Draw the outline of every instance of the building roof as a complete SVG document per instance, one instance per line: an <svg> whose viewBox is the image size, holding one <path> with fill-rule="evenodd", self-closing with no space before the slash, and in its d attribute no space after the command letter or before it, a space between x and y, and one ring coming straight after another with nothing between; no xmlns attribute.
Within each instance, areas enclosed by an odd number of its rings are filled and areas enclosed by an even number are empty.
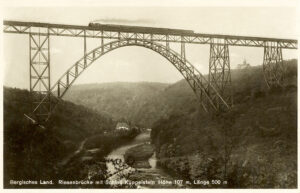
<svg viewBox="0 0 300 193"><path fill-rule="evenodd" d="M123 128L121 127L125 128L128 128L129 130L129 125L127 123L123 122L119 122L118 124L117 122L116 129Z"/></svg>

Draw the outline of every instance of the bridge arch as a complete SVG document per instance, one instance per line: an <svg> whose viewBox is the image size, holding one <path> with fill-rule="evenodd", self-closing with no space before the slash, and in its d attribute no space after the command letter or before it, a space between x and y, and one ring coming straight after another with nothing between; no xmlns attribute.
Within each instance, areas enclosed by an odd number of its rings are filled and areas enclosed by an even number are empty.
<svg viewBox="0 0 300 193"><path fill-rule="evenodd" d="M118 48L129 46L138 46L153 50L158 53L165 58L181 73L192 89L199 100L201 104L206 111L208 107L210 107L215 110L218 110L217 101L222 101L225 106L229 109L229 105L227 103L218 92L205 78L189 61L181 57L181 55L168 47L158 43L150 41L144 40L116 40L100 46L94 49L87 53L68 69L58 80L50 89L50 93L59 99L61 99L79 76L94 62L102 56ZM39 105L43 103L43 99L41 102L35 109L36 111L39 107ZM43 98L46 99L47 95Z"/></svg>

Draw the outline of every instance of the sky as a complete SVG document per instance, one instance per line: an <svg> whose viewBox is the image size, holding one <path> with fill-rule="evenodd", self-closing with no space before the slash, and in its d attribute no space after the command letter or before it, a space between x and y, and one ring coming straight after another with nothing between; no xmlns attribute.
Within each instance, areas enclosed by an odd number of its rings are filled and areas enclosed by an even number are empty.
<svg viewBox="0 0 300 193"><path fill-rule="evenodd" d="M103 23L121 24L186 29L201 33L255 36L296 39L299 35L297 29L297 12L295 7L196 7L97 7L13 7L4 9L2 14L4 19L9 20L56 23L61 24L88 25L89 22L97 20ZM131 82L144 81L173 83L183 78L171 63L157 53L141 47L125 47L113 51L103 56L94 63L76 80L75 84L96 83L120 81ZM29 35L15 34L3 34L4 78L4 85L6 86L29 89ZM54 36L50 38L51 50L51 84L53 85L60 76L83 55L83 38L58 37ZM261 65L263 60L263 48L229 47L231 68L234 68L245 59L252 65ZM203 75L208 73L209 45L194 45L186 45L186 57ZM283 50L284 59L297 58L297 50ZM88 39L88 51L100 45L100 39ZM171 43L171 48L179 52L180 45Z"/></svg>

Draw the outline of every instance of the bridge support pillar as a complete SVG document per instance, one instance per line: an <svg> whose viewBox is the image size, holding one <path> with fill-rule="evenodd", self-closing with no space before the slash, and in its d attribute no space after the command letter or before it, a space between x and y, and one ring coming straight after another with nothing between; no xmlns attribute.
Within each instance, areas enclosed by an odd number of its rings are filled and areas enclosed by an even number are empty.
<svg viewBox="0 0 300 193"><path fill-rule="evenodd" d="M104 44L104 36L103 38L104 34L103 29L101 32L101 46L105 45ZM104 47L102 47L101 50L102 54L104 51Z"/></svg>
<svg viewBox="0 0 300 193"><path fill-rule="evenodd" d="M214 97L215 93L214 91L210 90L212 85L213 86L221 96L226 103L230 106L231 106L233 102L232 100L231 83L230 62L229 53L229 49L227 44L219 44L211 43L210 46L209 72L208 79L208 83L210 86L208 87L208 91L216 107L221 111L225 109L223 104L225 103L221 101L219 97L215 96Z"/></svg>
<svg viewBox="0 0 300 193"><path fill-rule="evenodd" d="M84 56L86 55L87 51L87 45L86 36L86 32L84 29ZM86 67L87 61L86 62L86 57L84 57L84 63L84 67Z"/></svg>
<svg viewBox="0 0 300 193"><path fill-rule="evenodd" d="M170 50L169 37L170 36L166 35L166 46L167 50Z"/></svg>
<svg viewBox="0 0 300 193"><path fill-rule="evenodd" d="M186 59L185 46L185 42L183 42L183 38L181 35L181 58L184 62Z"/></svg>
<svg viewBox="0 0 300 193"><path fill-rule="evenodd" d="M263 70L265 80L269 88L276 87L282 87L283 83L284 77L283 77L285 69L284 70L282 55L282 48L278 47L278 43L276 42L266 42L264 48Z"/></svg>
<svg viewBox="0 0 300 193"><path fill-rule="evenodd" d="M183 42L181 42L181 49L180 50L181 54L180 52L181 58L181 60L185 61L185 43Z"/></svg>
<svg viewBox="0 0 300 193"><path fill-rule="evenodd" d="M48 118L51 111L50 90L50 45L49 30L47 35L41 35L40 29L37 29L37 31L31 32L29 35L29 41L30 77L30 91L32 94L33 112L35 119L39 122L43 122Z"/></svg>

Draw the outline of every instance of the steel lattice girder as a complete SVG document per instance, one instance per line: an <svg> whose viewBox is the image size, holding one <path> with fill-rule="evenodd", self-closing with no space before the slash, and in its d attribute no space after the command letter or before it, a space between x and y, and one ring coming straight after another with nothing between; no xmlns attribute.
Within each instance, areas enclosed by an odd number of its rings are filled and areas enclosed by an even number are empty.
<svg viewBox="0 0 300 193"><path fill-rule="evenodd" d="M264 50L263 69L265 80L269 88L274 87L283 86L284 80L284 73L285 69L283 63L282 54L282 50L278 45L277 43L269 42L265 44Z"/></svg>
<svg viewBox="0 0 300 193"><path fill-rule="evenodd" d="M217 89L218 93L221 95L228 105L232 105L231 81L230 65L229 50L228 45L216 44L211 44L210 47L209 71L208 80L210 85ZM224 110L223 102L217 97L214 96L215 92L211 92L211 87L209 87L209 93L211 97L219 110Z"/></svg>
<svg viewBox="0 0 300 193"><path fill-rule="evenodd" d="M37 35L29 34L29 39L30 73L30 91L33 97L33 102L32 100L34 106L33 113L36 117L39 122L43 122L49 116L51 111L50 90L50 42L49 35L43 35L39 34Z"/></svg>
<svg viewBox="0 0 300 193"><path fill-rule="evenodd" d="M158 53L163 56L173 64L185 78L200 101L203 107L203 108L207 109L207 105L202 102L204 97L213 110L218 110L215 101L222 102L225 107L229 108L229 106L226 102L218 92L216 88L212 85L207 84L209 83L204 77L189 61L181 59L181 55L161 44L155 42L135 40L122 40L120 41L114 41L100 46L94 49L86 54L67 70L51 88L50 90L53 95L59 99L61 99L77 78L82 74L84 70L88 67L95 61L102 56L107 53L118 48L128 46L139 46L147 48L152 50ZM214 98L218 98L213 100L208 93L208 88L212 94L213 93ZM86 66L84 65L84 61L86 61ZM205 86L209 85L209 88Z"/></svg>
<svg viewBox="0 0 300 193"><path fill-rule="evenodd" d="M222 44L233 46L260 47L264 47L265 42L278 42L278 47L288 49L297 49L297 40L285 39L269 38L259 37L239 36L195 33L174 35L170 34L160 34L132 32L118 31L110 31L92 28L88 26L66 25L57 24L41 23L28 22L8 21L4 21L4 33L19 33L21 34L38 33L36 29L40 28L44 29L49 32L50 35L59 36L84 37L89 38L93 38L120 39L153 41L162 42L175 42L179 43L182 42L186 43L205 44L209 44L213 43L217 41L222 41ZM47 35L47 33L42 32L43 35Z"/></svg>

